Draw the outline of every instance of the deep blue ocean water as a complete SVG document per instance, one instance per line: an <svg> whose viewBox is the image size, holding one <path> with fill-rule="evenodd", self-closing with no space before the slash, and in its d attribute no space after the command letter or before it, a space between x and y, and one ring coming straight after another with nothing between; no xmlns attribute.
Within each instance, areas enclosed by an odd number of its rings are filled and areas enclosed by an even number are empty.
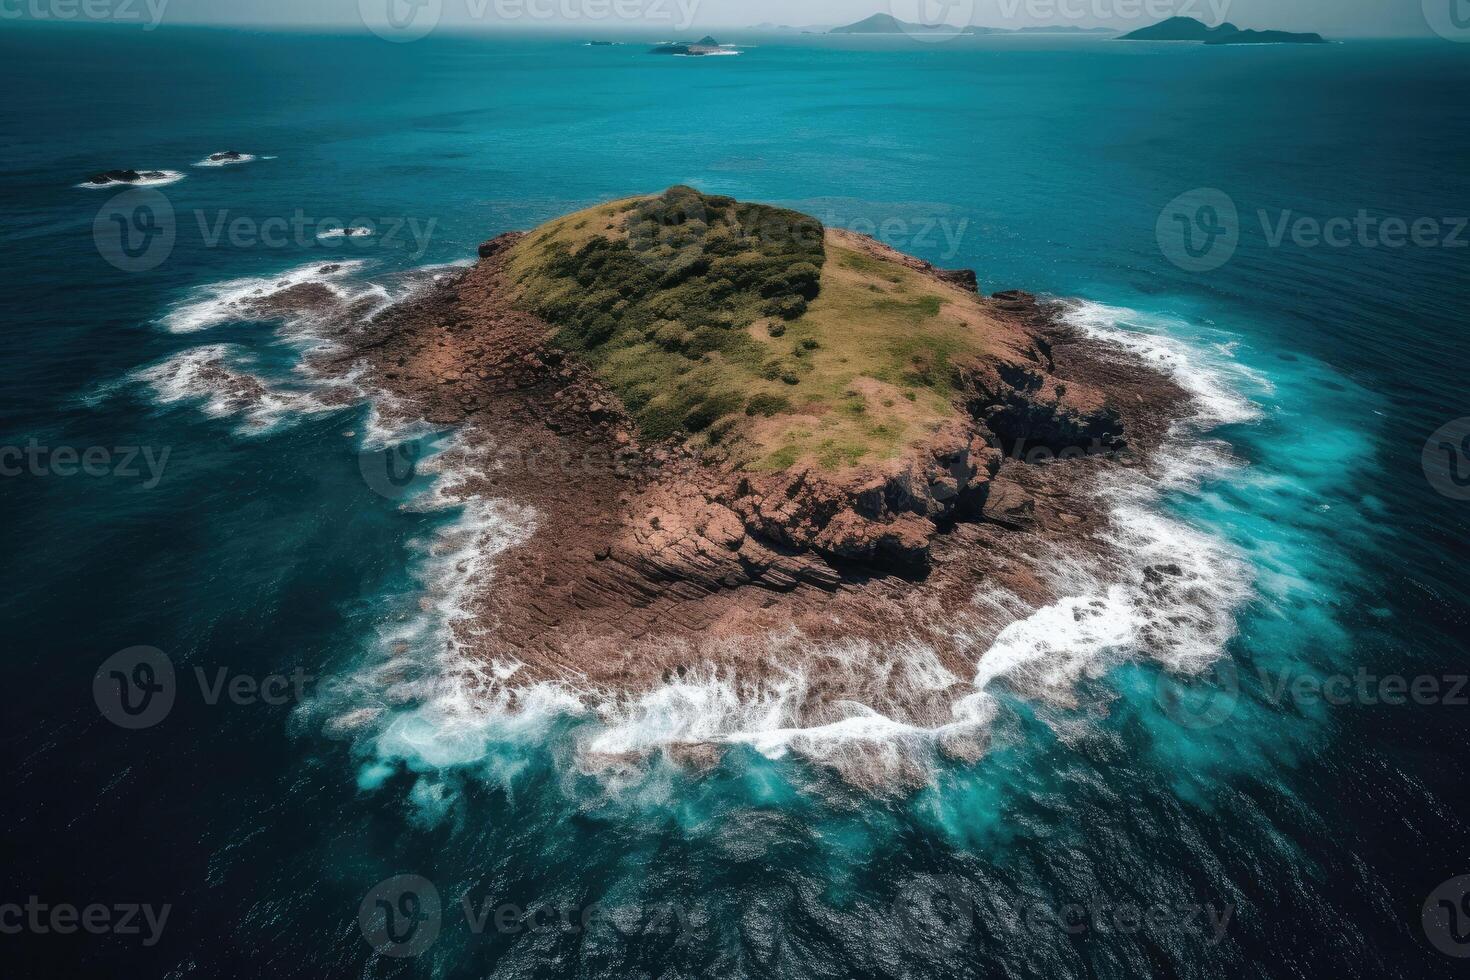
<svg viewBox="0 0 1470 980"><path fill-rule="evenodd" d="M0 234L7 255L0 368L0 447L40 447L46 465L0 479L0 516L9 548L0 583L8 643L2 904L169 906L158 936L10 928L0 908L6 975L228 976L1421 977L1456 975L1470 907L1449 880L1470 872L1464 741L1470 707L1449 693L1465 671L1467 502L1422 465L1431 434L1469 414L1464 392L1470 192L1470 50L1445 42L1373 42L1235 50L1042 38L916 44L904 39L763 39L736 59L650 59L639 46L588 48L571 38L434 37L401 46L364 36L6 26L0 34ZM986 289L1020 288L1075 301L1078 322L1163 361L1200 394L1203 417L1174 474L1129 506L1144 547L1221 573L1197 601L1229 625L1219 636L1185 622L1176 663L1068 635L1043 617L1004 649L1017 674L1065 663L1075 707L1038 698L997 667L992 749L975 765L941 764L924 790L876 796L837 788L799 757L742 747L700 778L665 764L613 785L579 769L570 749L590 719L435 728L436 717L352 681L380 641L441 625L418 598L435 581L434 542L460 511L408 506L363 478L367 406L325 406L294 369L306 340L220 311L217 286L349 260L349 288L397 290L416 268L470 259L480 241L593 203L676 184L797 207L944 265L976 267ZM113 191L75 188L89 174L117 166L177 170L186 178L158 189L174 213L174 244L154 269L117 268L106 245ZM105 659L137 645L165 650L178 675L173 709L157 725L129 732L99 713L92 681ZM379 883L405 873L432 881L441 899L437 938L414 957L378 955L363 938L357 913ZM1429 703L1282 696L1276 685L1359 675L1447 679ZM211 384L187 372L191 350L226 345L229 363L270 385L275 399L253 413L210 402ZM1192 249L1219 227L1236 250L1218 269L1187 269L1170 203L1207 187L1227 197L1239 220L1187 206ZM1339 247L1271 236L1284 215L1323 222L1362 214L1376 232ZM205 678L310 675L303 698L208 697ZM1431 221L1419 245L1370 244L1392 218ZM69 474L58 447L106 450L106 475ZM329 720L361 706L385 710L392 723L346 735ZM327 218L377 227L372 239L317 240ZM261 243L249 230L298 213L304 232ZM191 166L228 147L261 157L233 168ZM461 904L493 913L479 932ZM1447 894L1455 911L1420 921ZM222 216L244 230L214 239Z"/></svg>

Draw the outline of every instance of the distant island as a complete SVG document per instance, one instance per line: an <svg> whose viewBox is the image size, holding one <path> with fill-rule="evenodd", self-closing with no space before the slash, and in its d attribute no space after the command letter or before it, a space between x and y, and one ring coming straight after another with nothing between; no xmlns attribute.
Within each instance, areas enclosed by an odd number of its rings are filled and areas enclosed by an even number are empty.
<svg viewBox="0 0 1470 980"><path fill-rule="evenodd" d="M658 55L691 56L698 57L716 55L734 55L740 52L726 48L710 35L696 42L669 42L658 45L651 49L650 53Z"/></svg>
<svg viewBox="0 0 1470 980"><path fill-rule="evenodd" d="M964 26L915 24L901 20L889 14L879 13L854 24L830 29L827 33L849 35L873 35L926 34L956 36L978 36L1032 34L1055 34L1106 35L1117 34L1115 30L1103 27L1087 28L1072 26L1035 26L1011 29L970 25Z"/></svg>
<svg viewBox="0 0 1470 980"><path fill-rule="evenodd" d="M1204 43L1208 45L1280 44L1326 44L1326 40L1318 33L1298 33L1270 30L1263 31L1251 30L1242 30L1231 34L1211 38Z"/></svg>
<svg viewBox="0 0 1470 980"><path fill-rule="evenodd" d="M830 25L813 25L800 27L769 22L764 22L751 26L748 30L767 33L797 33L801 34L826 33L832 29Z"/></svg>
<svg viewBox="0 0 1470 980"><path fill-rule="evenodd" d="M1321 35L1314 33L1295 33L1280 31L1242 30L1232 23L1224 22L1213 28L1198 20L1187 17L1173 17L1154 25L1124 35L1118 40L1149 41L1176 41L1195 42L1211 45L1238 44L1278 44L1327 43Z"/></svg>
<svg viewBox="0 0 1470 980"><path fill-rule="evenodd" d="M959 34L965 32L965 28L942 25L933 26L917 24L902 21L892 15L880 13L853 24L831 29L828 33L835 34L913 34L918 33Z"/></svg>

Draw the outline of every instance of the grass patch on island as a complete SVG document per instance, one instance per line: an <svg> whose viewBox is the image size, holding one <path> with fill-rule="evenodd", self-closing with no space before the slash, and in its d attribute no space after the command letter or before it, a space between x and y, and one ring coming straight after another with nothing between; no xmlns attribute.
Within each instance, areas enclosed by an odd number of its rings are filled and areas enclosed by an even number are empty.
<svg viewBox="0 0 1470 980"><path fill-rule="evenodd" d="M661 195L614 202L554 221L533 232L515 247L508 263L517 305L541 316L556 329L555 343L585 358L622 399L647 438L683 437L723 448L738 463L754 470L779 470L803 461L832 471L896 456L954 417L954 368L961 360L985 353L987 319L976 299L884 257L869 254L806 215L675 187Z"/></svg>

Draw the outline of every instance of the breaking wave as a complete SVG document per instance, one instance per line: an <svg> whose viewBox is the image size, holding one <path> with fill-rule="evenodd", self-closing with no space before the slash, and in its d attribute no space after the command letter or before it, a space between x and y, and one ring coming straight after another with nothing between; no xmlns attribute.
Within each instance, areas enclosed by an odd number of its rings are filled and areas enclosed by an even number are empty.
<svg viewBox="0 0 1470 980"><path fill-rule="evenodd" d="M209 418L239 418L238 434L256 436L271 432L305 418L340 410L361 393L351 378L334 385L302 384L293 387L270 381L239 366L249 357L245 349L236 345L210 345L185 350L132 373L130 380L146 386L159 406L193 402Z"/></svg>
<svg viewBox="0 0 1470 980"><path fill-rule="evenodd" d="M318 301L344 305L362 298L380 298L384 306L391 299L384 287L374 284L351 286L347 279L366 265L359 261L317 262L295 268L273 276L244 278L224 281L198 288L162 318L162 324L173 333L189 333L232 322L261 320L296 311L295 315L304 315L297 306L283 307L271 303L284 299L289 290L310 287L320 290Z"/></svg>

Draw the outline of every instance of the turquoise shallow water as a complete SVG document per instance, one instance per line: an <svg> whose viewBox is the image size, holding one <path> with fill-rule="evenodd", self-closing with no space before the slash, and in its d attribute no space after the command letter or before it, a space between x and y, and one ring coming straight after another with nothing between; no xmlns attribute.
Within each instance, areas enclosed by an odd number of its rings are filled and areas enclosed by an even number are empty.
<svg viewBox="0 0 1470 980"><path fill-rule="evenodd" d="M776 41L718 61L646 58L637 47L587 48L565 38L435 38L394 46L370 37L6 28L0 226L11 270L0 373L0 444L169 450L161 476L28 474L0 479L11 558L0 575L12 643L5 818L22 856L6 865L1 900L170 905L157 943L126 935L6 935L37 975L83 970L178 976L1449 976L1457 965L1420 921L1431 891L1470 868L1462 816L1464 705L1283 696L1281 685L1357 674L1463 675L1465 504L1435 491L1420 462L1429 435L1463 415L1465 251L1446 240L1470 207L1465 51L1448 43L1373 43L1236 51L1032 38L916 46L897 39ZM418 268L469 259L479 241L604 199L676 184L797 207L945 265L976 267L987 289L1020 287L1075 301L1076 322L1162 362L1198 393L1201 416L1167 472L1116 489L1135 554L1199 565L1201 591L1148 630L1078 636L1064 607L1019 625L988 665L991 750L977 765L940 764L926 789L874 798L755 738L702 778L664 764L613 783L579 771L573 747L597 722L554 712L522 724L469 725L360 680L385 641L428 650L452 605L423 610L424 587L454 585L445 534L501 515L413 506L365 479L359 450L372 419L359 403L334 408L292 371L305 340L222 312L220 285L349 259L340 288L399 290ZM112 195L72 185L114 165L179 170L188 176L161 189L176 217L176 243L156 269L123 272L98 253L93 222ZM101 717L88 688L104 658L140 643L166 650L182 682L166 720L132 733ZM379 883L408 873L434 884L438 935L416 957L376 956L358 928L359 907ZM1239 213L1232 260L1210 271L1187 271L1158 219L1172 200L1202 187L1223 191ZM1295 216L1434 219L1438 247L1272 245L1270 228ZM186 370L201 346L226 346L229 362L270 386L263 409L210 403L211 384ZM193 672L311 677L304 698L209 700ZM211 229L298 216L278 247ZM326 219L376 226L374 238L334 243L315 238ZM263 157L231 169L190 166L225 147ZM346 734L330 721L363 706L384 709L374 724Z"/></svg>

